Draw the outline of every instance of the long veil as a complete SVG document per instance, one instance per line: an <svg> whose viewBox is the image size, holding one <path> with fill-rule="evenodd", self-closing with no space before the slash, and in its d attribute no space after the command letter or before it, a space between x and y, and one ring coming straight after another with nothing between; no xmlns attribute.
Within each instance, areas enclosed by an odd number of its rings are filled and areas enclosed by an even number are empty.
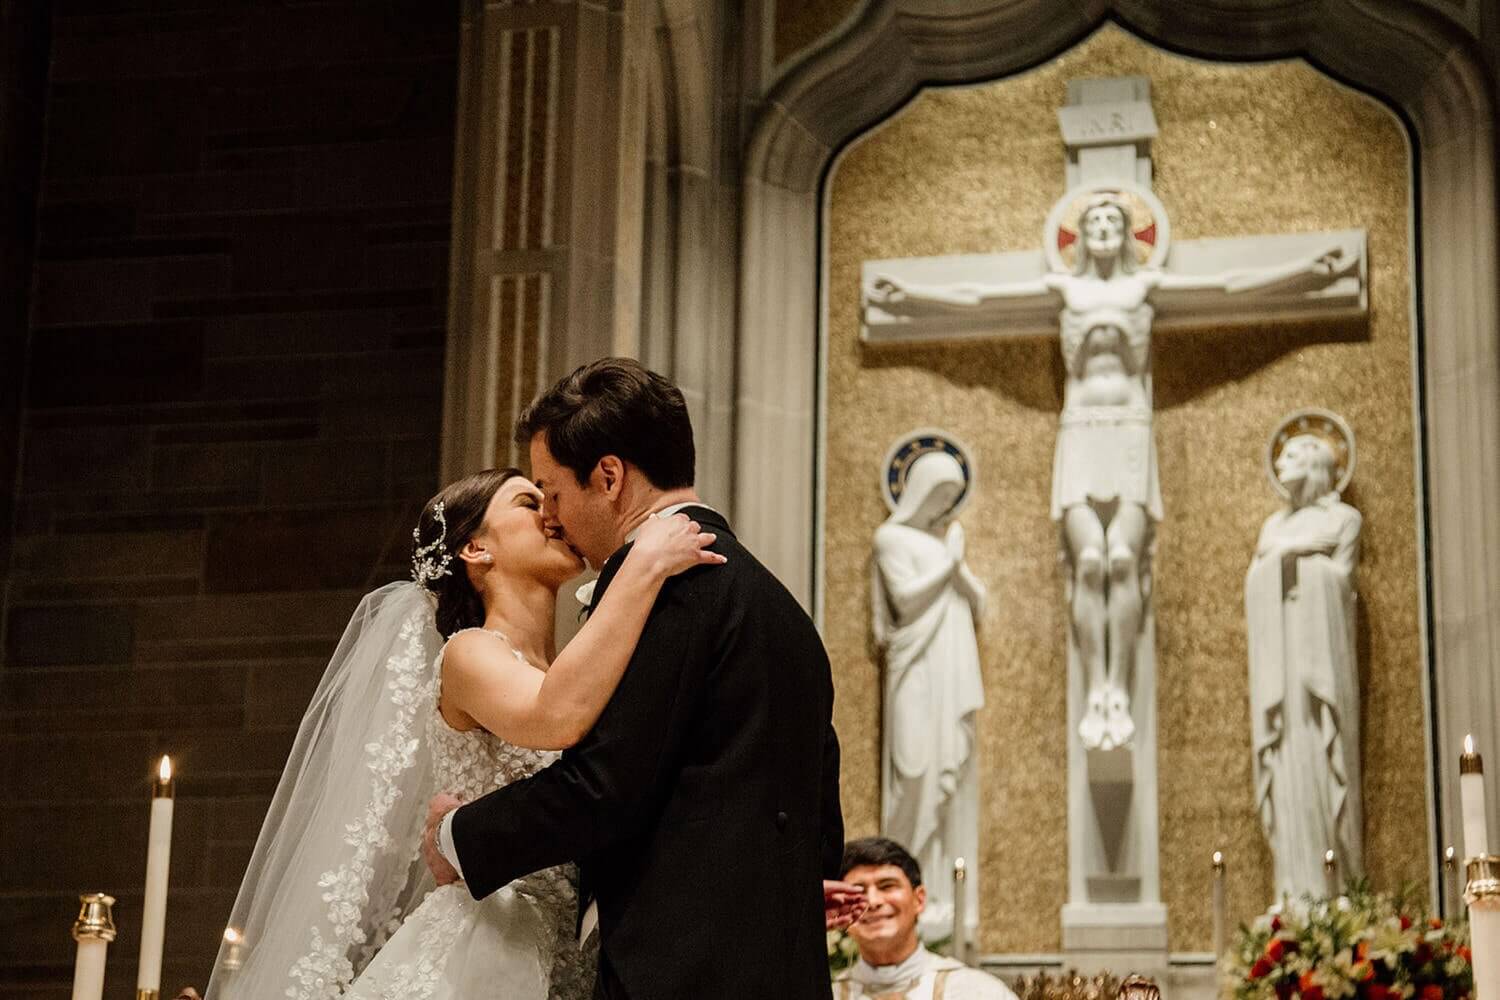
<svg viewBox="0 0 1500 1000"><path fill-rule="evenodd" d="M365 596L354 614L313 697L265 819L230 919L239 941L225 941L208 987L207 1000L320 1000L337 997L433 885L418 850L432 778L430 754L423 730L437 699L436 659L443 642L435 627L433 597L417 583L392 583Z"/></svg>

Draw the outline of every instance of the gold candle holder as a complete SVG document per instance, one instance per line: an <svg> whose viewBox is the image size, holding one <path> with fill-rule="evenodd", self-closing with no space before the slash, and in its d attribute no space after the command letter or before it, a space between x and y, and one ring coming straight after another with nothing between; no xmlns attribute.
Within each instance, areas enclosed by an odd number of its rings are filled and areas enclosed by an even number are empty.
<svg viewBox="0 0 1500 1000"><path fill-rule="evenodd" d="M1500 855L1486 854L1466 860L1466 868L1468 881L1464 897L1467 903L1471 906L1478 902L1497 899L1500 895Z"/></svg>
<svg viewBox="0 0 1500 1000"><path fill-rule="evenodd" d="M72 929L72 935L77 943L72 988L72 1000L101 1000L103 995L109 944L116 938L116 930L112 917L113 898L103 893L92 893L80 896L80 910Z"/></svg>
<svg viewBox="0 0 1500 1000"><path fill-rule="evenodd" d="M1472 734L1465 736L1464 747L1460 757L1460 775L1477 774L1483 775L1483 764L1481 755L1476 750Z"/></svg>
<svg viewBox="0 0 1500 1000"><path fill-rule="evenodd" d="M112 942L116 939L117 931L112 919L112 907L117 900L103 892L80 895L81 909L72 929L72 936L75 941L98 940Z"/></svg>

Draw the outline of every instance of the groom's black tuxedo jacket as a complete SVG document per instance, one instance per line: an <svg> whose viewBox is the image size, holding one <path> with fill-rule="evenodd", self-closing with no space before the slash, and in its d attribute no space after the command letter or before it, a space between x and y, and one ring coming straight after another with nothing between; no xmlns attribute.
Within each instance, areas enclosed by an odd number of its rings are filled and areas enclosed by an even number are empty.
<svg viewBox="0 0 1500 1000"><path fill-rule="evenodd" d="M665 582L621 683L592 731L553 765L457 811L452 832L469 890L480 899L521 875L569 861L579 861L583 889L599 903L601 954L598 996L636 1000L819 1000L830 996L820 880L837 877L844 834L838 792L839 752L831 721L833 692L828 659L812 622L788 591L735 538L723 517L703 507L686 511L719 538L712 549L729 557L725 566L696 568ZM597 584L595 603L608 587L628 548L608 560Z"/></svg>

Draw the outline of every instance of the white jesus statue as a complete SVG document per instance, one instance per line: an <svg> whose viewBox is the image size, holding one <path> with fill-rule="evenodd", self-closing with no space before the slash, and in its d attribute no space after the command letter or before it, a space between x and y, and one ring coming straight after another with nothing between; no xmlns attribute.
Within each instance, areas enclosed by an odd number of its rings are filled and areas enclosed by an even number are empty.
<svg viewBox="0 0 1500 1000"><path fill-rule="evenodd" d="M1072 637L1083 666L1086 688L1079 735L1086 748L1106 750L1129 745L1135 730L1129 694L1151 584L1150 551L1155 529L1163 517L1152 428L1151 337L1155 297L1164 296L1175 305L1224 295L1283 296L1321 289L1359 264L1358 249L1331 241L1317 252L1272 266L1185 274L1142 265L1128 200L1107 188L1084 200L1077 216L1078 243L1073 271L1050 270L1030 279L997 283L965 281L948 284L918 283L879 273L867 289L867 304L894 318L963 313L994 316L1002 325L1007 302L1049 297L1060 301L1060 335L1066 375L1054 464L1051 515L1061 530Z"/></svg>

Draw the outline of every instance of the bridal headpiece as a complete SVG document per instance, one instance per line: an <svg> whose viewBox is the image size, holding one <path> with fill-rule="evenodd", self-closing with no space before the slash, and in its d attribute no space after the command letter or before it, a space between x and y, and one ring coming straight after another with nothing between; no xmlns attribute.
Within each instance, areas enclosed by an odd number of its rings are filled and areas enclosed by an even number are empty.
<svg viewBox="0 0 1500 1000"><path fill-rule="evenodd" d="M432 516L439 529L436 539L425 545L421 544L420 523L413 530L414 551L412 562L412 579L422 587L452 573L450 566L452 557L445 547L447 529L443 501L438 499L432 509Z"/></svg>

